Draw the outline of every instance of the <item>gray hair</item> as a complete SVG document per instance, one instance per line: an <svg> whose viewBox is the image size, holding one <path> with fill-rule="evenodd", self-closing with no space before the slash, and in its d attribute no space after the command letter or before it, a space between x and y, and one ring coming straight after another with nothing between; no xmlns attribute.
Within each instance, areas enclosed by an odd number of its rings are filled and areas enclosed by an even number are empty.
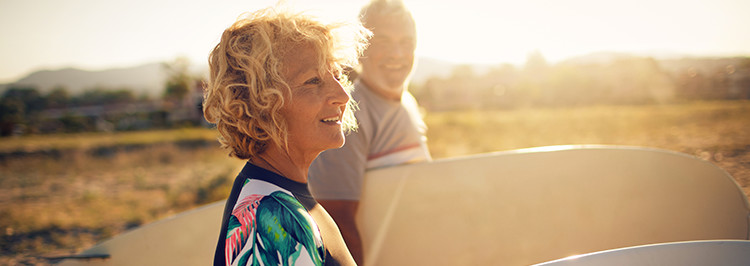
<svg viewBox="0 0 750 266"><path fill-rule="evenodd" d="M373 19L382 18L391 18L395 17L400 18L414 22L413 16L402 0L373 0L362 8L359 15L360 20L365 27L371 28Z"/></svg>

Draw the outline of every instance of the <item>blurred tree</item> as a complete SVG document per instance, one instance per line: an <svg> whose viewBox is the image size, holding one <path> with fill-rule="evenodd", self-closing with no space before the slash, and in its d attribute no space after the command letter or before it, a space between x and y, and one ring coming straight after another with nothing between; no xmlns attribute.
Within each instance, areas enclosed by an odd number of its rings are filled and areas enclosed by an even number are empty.
<svg viewBox="0 0 750 266"><path fill-rule="evenodd" d="M53 88L53 89L46 97L46 108L63 108L67 107L71 98L66 88L61 86Z"/></svg>
<svg viewBox="0 0 750 266"><path fill-rule="evenodd" d="M136 98L132 90L128 89L122 89L114 90L99 87L91 89L85 91L79 95L72 97L70 101L71 105L76 106L103 105L121 103L127 103L135 101Z"/></svg>
<svg viewBox="0 0 750 266"><path fill-rule="evenodd" d="M66 114L61 117L57 120L62 124L62 131L70 133L76 132L93 131L95 128L94 123L88 120L92 120L86 117L71 115L73 114Z"/></svg>
<svg viewBox="0 0 750 266"><path fill-rule="evenodd" d="M189 69L190 63L188 59L184 57L180 57L172 62L162 64L167 75L167 80L165 86L164 99L171 100L176 100L183 99L187 94L194 79L189 73Z"/></svg>
<svg viewBox="0 0 750 266"><path fill-rule="evenodd" d="M541 52L536 50L527 55L527 59L525 64L524 71L530 73L541 74L545 74L550 67L549 63L547 61Z"/></svg>
<svg viewBox="0 0 750 266"><path fill-rule="evenodd" d="M606 72L602 74L606 76L610 91L610 101L615 103L640 104L669 101L673 98L674 88L673 84L669 77L660 67L657 61L652 58L630 57L616 60L605 68Z"/></svg>
<svg viewBox="0 0 750 266"><path fill-rule="evenodd" d="M472 66L468 64L461 64L461 65L454 66L452 70L451 79L474 79L476 75L474 70Z"/></svg>
<svg viewBox="0 0 750 266"><path fill-rule="evenodd" d="M586 104L591 104L601 100L603 91L599 86L592 86L591 75L583 67L579 66L575 67L571 66L560 65L555 67L550 71L549 78L544 86L545 91L544 95L540 95L540 101L546 105L559 106L566 106Z"/></svg>
<svg viewBox="0 0 750 266"><path fill-rule="evenodd" d="M0 102L0 131L3 136L13 135L13 131L20 127L25 127L26 131L23 133L28 133L34 130L34 126L38 119L39 112L45 108L45 100L35 88L31 87L12 87L5 91Z"/></svg>
<svg viewBox="0 0 750 266"><path fill-rule="evenodd" d="M125 88L124 88L116 90L112 91L111 91L106 95L106 99L104 101L108 102L109 103L128 103L133 102L136 100L136 96L134 95L133 90Z"/></svg>
<svg viewBox="0 0 750 266"><path fill-rule="evenodd" d="M13 134L14 129L17 125L23 121L24 115L24 111L25 107L22 102L12 99L3 97L0 101L0 135L4 136L8 136Z"/></svg>
<svg viewBox="0 0 750 266"><path fill-rule="evenodd" d="M578 106L598 104L643 104L666 103L681 99L750 99L750 58L710 58L658 59L629 55L617 55L605 60L597 57L569 60L552 65L547 62L540 52L536 51L528 54L526 63L521 69L507 64L489 70L486 74L476 75L468 65L457 65L449 77L430 77L423 84L412 86L412 92L419 100L421 105L431 111L454 110L472 108L514 108L530 106Z"/></svg>

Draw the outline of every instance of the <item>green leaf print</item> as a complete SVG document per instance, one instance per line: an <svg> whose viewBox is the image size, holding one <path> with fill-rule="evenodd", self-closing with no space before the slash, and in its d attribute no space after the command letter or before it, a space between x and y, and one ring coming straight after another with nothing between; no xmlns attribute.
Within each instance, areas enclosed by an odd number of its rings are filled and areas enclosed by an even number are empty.
<svg viewBox="0 0 750 266"><path fill-rule="evenodd" d="M260 202L256 212L257 226L256 233L258 237L254 239L254 247L260 258L254 256L252 264L256 264L258 259L262 260L264 265L288 265L301 255L302 250L300 245L304 246L312 261L317 265L323 264L319 248L315 241L317 228L311 228L315 223L301 204L292 195L277 191L263 198Z"/></svg>

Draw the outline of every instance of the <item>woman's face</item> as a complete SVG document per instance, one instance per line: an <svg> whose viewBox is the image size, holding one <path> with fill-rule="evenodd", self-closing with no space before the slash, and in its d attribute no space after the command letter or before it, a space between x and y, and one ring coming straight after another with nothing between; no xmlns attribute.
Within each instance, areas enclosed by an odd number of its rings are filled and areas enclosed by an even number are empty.
<svg viewBox="0 0 750 266"><path fill-rule="evenodd" d="M292 96L290 101L288 98L281 112L287 122L288 128L288 143L290 152L297 151L316 156L321 152L328 149L341 147L344 143L343 127L341 122L347 103L350 99L348 94L339 82L335 73L326 70L320 75L318 56L314 49L308 44L295 49L282 60L282 75L291 88Z"/></svg>

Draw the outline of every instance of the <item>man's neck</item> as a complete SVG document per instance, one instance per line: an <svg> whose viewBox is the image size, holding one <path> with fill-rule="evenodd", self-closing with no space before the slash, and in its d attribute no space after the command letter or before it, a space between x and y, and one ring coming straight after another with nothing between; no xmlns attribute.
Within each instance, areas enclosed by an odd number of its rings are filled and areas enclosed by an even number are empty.
<svg viewBox="0 0 750 266"><path fill-rule="evenodd" d="M360 78L359 81L363 83L369 90L378 95L388 100L395 101L400 101L404 91L406 90L406 86L404 83L400 89L398 93L375 86L374 86L369 82L368 82L366 78Z"/></svg>

